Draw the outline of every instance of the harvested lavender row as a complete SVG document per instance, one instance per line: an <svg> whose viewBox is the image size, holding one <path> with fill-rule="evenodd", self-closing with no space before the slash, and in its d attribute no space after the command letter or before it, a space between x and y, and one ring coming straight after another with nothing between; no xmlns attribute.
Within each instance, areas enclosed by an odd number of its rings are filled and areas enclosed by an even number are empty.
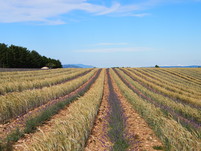
<svg viewBox="0 0 201 151"><path fill-rule="evenodd" d="M29 80L24 83L17 81L13 83L9 82L5 84L1 85L0 91L0 95L6 95L10 93L17 92L22 92L27 90L40 89L44 88L45 87L49 87L61 84L75 79L84 75L88 73L93 70L89 69L91 70L70 72L65 75L66 74L56 75L51 75L53 76L45 79L41 78L39 78L36 83L36 81Z"/></svg>
<svg viewBox="0 0 201 151"><path fill-rule="evenodd" d="M120 70L122 71L132 79L140 84L151 91L158 94L163 95L163 96L171 99L175 101L176 102L184 104L182 105L187 105L193 108L199 109L200 111L201 107L187 102L182 101L181 99L172 97L166 94L156 90L157 89L154 89L148 86L142 82L140 80L136 79L129 74L129 73L124 70ZM138 76L140 76L140 75L136 73L129 69L129 71L130 71Z"/></svg>
<svg viewBox="0 0 201 151"><path fill-rule="evenodd" d="M127 149L129 145L128 143L128 139L127 141L124 136L125 120L126 120L123 114L123 109L122 111L121 105L119 99L117 95L114 91L114 89L112 83L111 78L109 74L109 71L107 70L108 81L109 89L109 96L108 101L111 109L110 110L110 116L109 123L110 129L108 133L109 136L111 140L114 144L112 150L117 150L122 151Z"/></svg>
<svg viewBox="0 0 201 151"><path fill-rule="evenodd" d="M74 91L67 95L58 99L53 100L50 102L40 107L36 110L32 111L28 113L24 116L19 117L16 122L6 127L5 126L4 133L9 134L6 139L12 135L12 130L15 134L14 128L18 128L17 129L24 126L23 131L19 131L24 135L24 133L31 133L35 132L37 126L41 125L43 123L48 120L54 115L56 114L67 105L73 102L79 96L85 95L83 94L87 91L88 91L92 84L96 81L100 74L102 70L103 69L99 69L93 77L84 84ZM5 140L5 142L7 141L11 144L18 140ZM0 144L0 148L5 148L4 142L1 142Z"/></svg>
<svg viewBox="0 0 201 151"><path fill-rule="evenodd" d="M61 97L58 99L51 100L51 101L46 104L43 105L32 111L29 111L27 114L19 116L13 123L11 123L8 125L3 129L3 133L7 133L7 134L13 130L15 126L22 127L20 126L25 125L25 121L28 119L31 119L38 116L39 115L43 112L47 110L53 106L54 106L59 103L65 101L71 103L72 100L77 99L75 98L81 95L85 93L84 92L88 90L90 86L94 83L100 74L101 70L102 69L98 70L94 76L81 86L79 88L74 91L70 93L65 96Z"/></svg>
<svg viewBox="0 0 201 151"><path fill-rule="evenodd" d="M142 91L142 90L140 91L144 94L149 98L153 99L154 101L159 102L156 104L160 104L160 107L164 109L166 109L172 113L170 114L177 114L178 116L174 116L177 121L178 117L179 115L182 120L183 118L184 123L188 124L191 123L193 124L195 128L199 128L201 125L200 120L200 116L194 117L196 116L192 114L191 115L187 114L181 110L178 110L169 106L165 105L161 102L154 98L152 94L152 96L149 94L145 92ZM187 105L185 102L181 101L176 101L154 89L151 88L147 86L143 83L137 79L133 77L127 72L123 70L120 71L122 71L129 77L133 80L135 81L144 87L151 92L161 95L164 97L181 104L185 107L186 106L190 106L190 108L196 108L193 110L197 110L199 113L199 115L201 115L201 112L199 112L199 108L201 107L194 107L190 105ZM196 123L195 126L193 123Z"/></svg>
<svg viewBox="0 0 201 151"><path fill-rule="evenodd" d="M176 113L174 110L167 106L160 103L158 103L152 99L153 98L148 97L139 90L133 86L118 73L116 69L114 69L115 73L119 76L122 81L127 84L128 87L130 88L142 98L148 101L153 104L157 107L158 107L163 111L166 113L169 113L177 120L183 121L181 123L186 127L190 126L191 127L195 129L199 129L201 126L201 124L195 120L191 119L187 119L180 114L181 113Z"/></svg>

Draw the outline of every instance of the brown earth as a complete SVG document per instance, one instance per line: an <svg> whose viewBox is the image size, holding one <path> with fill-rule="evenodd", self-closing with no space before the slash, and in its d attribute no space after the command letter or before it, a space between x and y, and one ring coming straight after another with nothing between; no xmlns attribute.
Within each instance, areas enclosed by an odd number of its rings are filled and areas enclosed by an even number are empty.
<svg viewBox="0 0 201 151"><path fill-rule="evenodd" d="M145 121L133 108L133 107L126 99L121 93L117 85L114 81L114 79L112 79L112 83L115 91L118 96L121 103L122 109L123 107L124 114L126 118L126 136L130 143L129 149L127 149L131 151L133 150L137 150L144 151L142 150L154 151L153 147L156 146L163 146L161 142L156 136L153 131L148 125Z"/></svg>
<svg viewBox="0 0 201 151"><path fill-rule="evenodd" d="M147 124L143 118L134 110L132 106L121 93L117 85L112 78L112 84L114 88L114 90L117 95L121 105L125 119L126 119L125 136L127 140L129 140L130 145L128 149L130 151L136 150L141 151L147 150L152 151L154 151L153 147L156 146L163 146L161 142L156 136L153 131ZM109 129L108 127L109 125L108 120L109 122L109 118L108 116L110 112L110 107L108 102L110 90L109 91L108 78L106 74L103 99L96 119L90 136L87 142L86 146L85 151L107 151L111 150L113 144L112 143L107 135Z"/></svg>
<svg viewBox="0 0 201 151"><path fill-rule="evenodd" d="M3 139L9 134L17 128L21 129L22 130L24 129L26 121L30 118L33 117L35 117L40 113L51 106L66 99L70 98L74 96L78 93L82 92L85 88L96 80L100 72L100 70L99 70L86 82L77 89L70 93L65 96L57 98L58 99L51 100L47 103L36 108L23 115L18 117L15 119L13 119L9 122L5 124L0 124L0 138Z"/></svg>
<svg viewBox="0 0 201 151"><path fill-rule="evenodd" d="M108 129L109 122L108 124L110 108L108 101L109 92L107 76L105 74L104 89L104 93L103 97L99 110L98 114L95 120L93 128L91 132L91 134L86 144L85 151L106 151L111 149L112 144L109 139L107 135Z"/></svg>
<svg viewBox="0 0 201 151"><path fill-rule="evenodd" d="M196 129L201 127L199 122L195 120L193 122L192 120L187 118L183 115L179 113L174 111L174 109L172 109L172 108L168 106L163 104L159 104L151 98L152 97L147 96L138 89L131 84L124 78L123 77L123 76L119 74L117 70L114 70L115 72L125 84L127 84L128 87L134 91L137 95L153 104L157 107L167 111L168 108L168 111L175 119L180 121L188 125L190 125ZM126 72L125 73L122 69L122 71L126 74L132 79L140 84L149 90L155 93L160 94L160 93L160 92L155 90L152 88L148 86L147 86L141 82L137 82L139 81L137 80L130 75ZM192 104L188 104L189 106L194 107L199 109L201 107L196 106ZM182 104L187 104L185 103L184 103L178 99L174 101L178 102L182 102ZM161 95L162 95L166 97L166 95L163 95L161 92ZM170 97L169 97L170 99L172 98Z"/></svg>
<svg viewBox="0 0 201 151"><path fill-rule="evenodd" d="M126 118L125 136L129 141L130 145L128 150L130 151L137 150L142 151L146 150L150 151L154 151L153 146L163 146L159 139L155 136L154 132L149 127L142 117L133 109L133 107L125 98L121 93L117 85L114 81L114 80L111 75L112 80L112 84L114 88L114 90L120 100L121 106L123 109L123 113ZM109 128L108 129L109 124L108 124L110 109L109 102L108 104L109 88L108 83L107 76L105 76L104 91L103 99L102 100L99 111L89 138L86 144L85 151L106 151L111 150L112 144L108 136L107 135ZM41 132L40 129L44 132L52 131L51 130L51 121L55 119L62 117L60 116L65 116L69 112L68 107L72 104L68 105L65 109L60 111L57 115L53 116L50 121L48 121L43 125L39 127L37 131L33 134L26 134L24 138L18 141L14 146L14 150L23 151L29 151L21 146L25 143L31 144L33 139L33 137L37 137ZM85 83L84 85L80 87L80 88L87 84ZM76 92L75 91L71 93L78 93Z"/></svg>
<svg viewBox="0 0 201 151"><path fill-rule="evenodd" d="M25 137L22 138L16 142L13 146L13 150L18 151L29 151L28 149L23 146L29 145L28 146L30 145L28 144L32 144L32 140L33 142L35 137L36 139L38 135L40 136L42 131L42 133L48 133L48 132L52 130L52 125L54 124L54 120L57 119L61 118L65 116L66 117L70 111L69 110L70 106L71 106L75 103L77 102L72 102L72 103L68 105L63 109L59 111L59 113L53 116L52 116L50 120L45 122L44 124L38 127L35 133L25 134ZM93 84L96 79L97 79L100 74L101 70L100 70L91 78L93 79L91 79L86 83L83 85L87 86L87 83L90 83L88 82L93 81ZM76 91L75 93L77 93ZM83 86L82 87L83 89Z"/></svg>

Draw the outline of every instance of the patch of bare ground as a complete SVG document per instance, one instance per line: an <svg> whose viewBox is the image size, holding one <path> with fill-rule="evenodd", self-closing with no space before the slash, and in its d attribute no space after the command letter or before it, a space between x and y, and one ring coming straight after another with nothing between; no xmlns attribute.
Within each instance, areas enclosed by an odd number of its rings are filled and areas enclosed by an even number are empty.
<svg viewBox="0 0 201 151"><path fill-rule="evenodd" d="M51 120L47 121L46 123L41 126L38 127L36 132L35 133L25 134L25 137L24 137L16 142L13 146L13 150L16 151L29 151L29 149L25 147L27 146L31 146L32 142L34 142L34 139L41 135L41 133L49 133L47 132L52 131L52 125L54 124L54 120L60 118L65 117L63 116L68 116L69 112L69 108L73 103L70 104L70 105L66 107L57 114L52 117Z"/></svg>
<svg viewBox="0 0 201 151"><path fill-rule="evenodd" d="M148 125L142 117L134 110L132 106L121 93L117 85L112 78L112 82L114 89L114 90L118 96L121 103L122 108L124 113L123 113L126 118L126 126L125 130L126 136L129 141L130 145L128 149L130 151L137 150L141 151L145 150L152 151L156 150L152 147L163 146L161 142L156 136L153 131Z"/></svg>
<svg viewBox="0 0 201 151"><path fill-rule="evenodd" d="M85 151L107 151L111 149L112 143L107 135L108 131L108 127L109 123L108 124L110 108L109 106L108 99L109 93L108 82L107 76L105 76L104 87L104 93L103 97L99 110L98 114L95 120L93 129L92 130L88 140L86 144Z"/></svg>
<svg viewBox="0 0 201 151"><path fill-rule="evenodd" d="M29 151L29 148L28 150L27 146L31 146L32 142L34 142L35 139L43 133L44 134L49 132L52 131L52 128L55 122L55 120L60 119L62 119L68 117L69 113L72 112L71 106L74 106L76 102L76 101L68 105L63 109L59 111L57 115L52 116L50 120L45 122L44 124L38 127L35 133L25 134L25 136L16 142L13 146L13 150L16 151ZM101 70L99 70L92 78L91 80L84 84L85 86L92 80L93 80L93 84L96 79L97 79L100 74ZM76 93L78 92L73 92Z"/></svg>
<svg viewBox="0 0 201 151"><path fill-rule="evenodd" d="M87 86L91 85L97 78L100 73L100 70L99 70L86 82L78 88L72 92L68 94L65 96L57 98L58 99L51 100L47 103L40 106L30 111L23 115L11 120L11 121L5 124L0 124L0 139L3 139L9 134L17 128L20 128L18 129L23 130L25 126L26 121L31 118L35 117L40 114L40 113L48 108L53 105L66 99L68 99L75 96L80 93L84 91L85 90Z"/></svg>

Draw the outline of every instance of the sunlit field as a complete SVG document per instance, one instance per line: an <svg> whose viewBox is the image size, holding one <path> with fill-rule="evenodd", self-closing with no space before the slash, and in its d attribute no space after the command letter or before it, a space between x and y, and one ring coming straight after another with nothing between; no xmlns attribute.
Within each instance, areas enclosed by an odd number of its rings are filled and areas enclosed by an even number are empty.
<svg viewBox="0 0 201 151"><path fill-rule="evenodd" d="M104 69L94 68L92 69L70 68L68 69L57 69L45 70L0 72L0 150L6 150L53 151L58 150L62 151L95 150L138 150L142 149L147 150L173 150L182 151L193 150L198 151L201 147L201 68L116 68ZM144 122L144 127L135 128L140 122ZM138 122L132 117L135 112Z"/></svg>

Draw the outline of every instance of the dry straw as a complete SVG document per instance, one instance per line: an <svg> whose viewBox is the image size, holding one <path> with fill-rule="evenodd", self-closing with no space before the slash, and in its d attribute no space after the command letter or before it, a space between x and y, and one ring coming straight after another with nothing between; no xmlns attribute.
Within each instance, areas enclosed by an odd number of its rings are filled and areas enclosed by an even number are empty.
<svg viewBox="0 0 201 151"><path fill-rule="evenodd" d="M103 93L104 75L105 70L103 71L102 71L99 77L86 94L75 102L71 104L71 105L62 112L62 116L55 118L50 121L49 125L52 125L48 128L51 130L47 131L40 130L40 132L36 134L31 141L31 143L23 143L21 147L24 148L19 150L40 151L78 151L83 150L86 141L89 135L92 128L95 117L97 115L98 109L99 108Z"/></svg>

